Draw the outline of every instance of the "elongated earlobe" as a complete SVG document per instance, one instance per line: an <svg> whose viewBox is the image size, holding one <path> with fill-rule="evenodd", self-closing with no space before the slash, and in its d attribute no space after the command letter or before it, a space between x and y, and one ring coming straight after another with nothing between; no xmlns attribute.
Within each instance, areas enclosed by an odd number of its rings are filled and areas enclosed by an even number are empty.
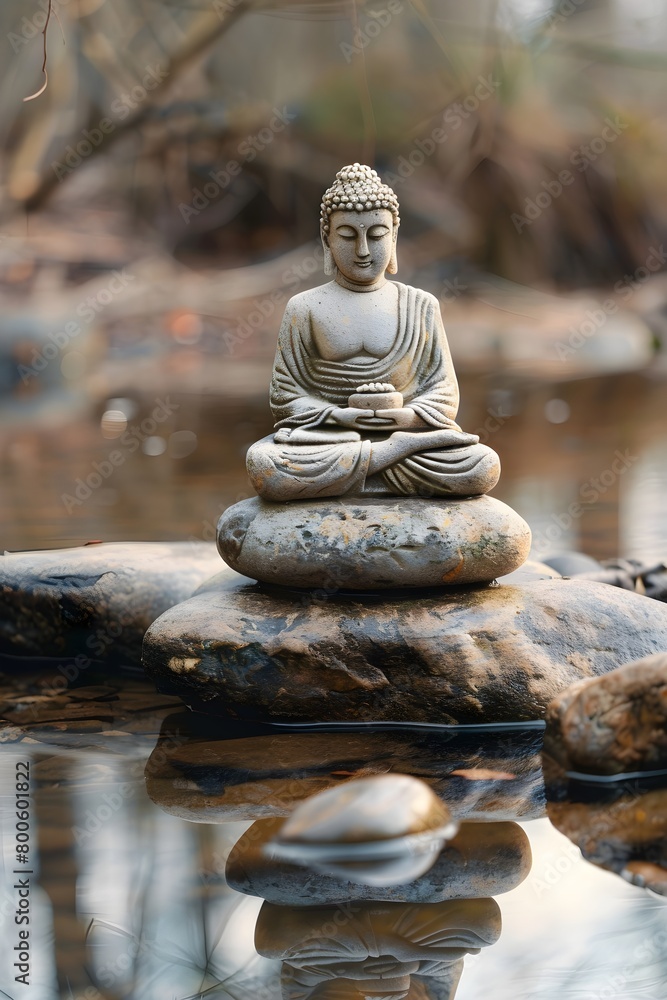
<svg viewBox="0 0 667 1000"><path fill-rule="evenodd" d="M398 270L397 255L396 244L396 240L394 240L392 248L392 252L391 257L389 263L387 267L387 272L391 274L396 274Z"/></svg>
<svg viewBox="0 0 667 1000"><path fill-rule="evenodd" d="M335 273L335 267L332 253L328 245L323 241L324 258L323 267L325 275L331 275Z"/></svg>

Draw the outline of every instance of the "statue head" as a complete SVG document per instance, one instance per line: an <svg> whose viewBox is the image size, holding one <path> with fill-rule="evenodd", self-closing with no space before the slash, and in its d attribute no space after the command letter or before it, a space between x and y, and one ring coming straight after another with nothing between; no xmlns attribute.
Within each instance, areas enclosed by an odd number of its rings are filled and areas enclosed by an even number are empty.
<svg viewBox="0 0 667 1000"><path fill-rule="evenodd" d="M386 271L393 274L397 272L396 241L400 221L398 201L395 192L382 182L378 174L370 167L356 163L338 170L334 183L325 193L321 204L320 229L324 252L324 269L327 274L334 274L334 266L352 283L362 285L371 284Z"/></svg>

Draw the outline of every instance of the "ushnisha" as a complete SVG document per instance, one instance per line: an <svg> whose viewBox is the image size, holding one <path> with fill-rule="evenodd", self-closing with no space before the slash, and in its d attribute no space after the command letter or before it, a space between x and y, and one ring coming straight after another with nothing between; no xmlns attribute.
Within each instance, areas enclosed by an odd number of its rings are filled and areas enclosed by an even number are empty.
<svg viewBox="0 0 667 1000"><path fill-rule="evenodd" d="M397 271L396 245L399 223L397 196L370 167L356 163L341 169L322 199L320 222L326 273L334 276L332 281L294 296L288 303L279 334L270 398L276 431L250 447L247 458L248 475L261 498L277 502L341 496L388 495L424 497L482 496L496 485L501 471L498 456L475 436L462 431L455 421L459 402L458 387L437 299L430 293L386 278ZM372 407L366 393L372 393L378 404Z"/></svg>

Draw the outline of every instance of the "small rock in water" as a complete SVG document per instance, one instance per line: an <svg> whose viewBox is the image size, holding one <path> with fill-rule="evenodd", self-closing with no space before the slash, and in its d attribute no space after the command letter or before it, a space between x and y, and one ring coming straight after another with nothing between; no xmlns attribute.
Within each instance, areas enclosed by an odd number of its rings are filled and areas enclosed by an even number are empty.
<svg viewBox="0 0 667 1000"><path fill-rule="evenodd" d="M660 562L657 566L653 567L642 573L641 578L644 588L646 596L660 601L667 602L667 566Z"/></svg>
<svg viewBox="0 0 667 1000"><path fill-rule="evenodd" d="M667 868L645 861L630 861L622 871L621 876L632 884L642 888L648 888L660 895L667 896Z"/></svg>
<svg viewBox="0 0 667 1000"><path fill-rule="evenodd" d="M667 602L667 566L664 562L647 563L634 559L608 559L600 562L584 554L574 551L545 556L543 561L547 566L552 567L562 575L568 578L586 579L627 590L635 591L653 599Z"/></svg>
<svg viewBox="0 0 667 1000"><path fill-rule="evenodd" d="M625 665L601 678L579 682L561 694L548 709L544 748L544 769L548 799L547 810L553 825L577 845L586 859L625 878L633 884L667 895L667 653L660 653Z"/></svg>
<svg viewBox="0 0 667 1000"><path fill-rule="evenodd" d="M581 681L573 685L556 698L548 710L544 749L548 765L567 771L610 775L645 770L667 768L667 653L659 653L622 666L603 677Z"/></svg>
<svg viewBox="0 0 667 1000"><path fill-rule="evenodd" d="M458 827L444 804L424 782L406 775L383 775L349 782L342 786L321 792L300 805L282 827L278 836L266 849L273 856L329 872L338 872L360 883L384 886L412 881L433 866L444 843L455 835Z"/></svg>
<svg viewBox="0 0 667 1000"><path fill-rule="evenodd" d="M586 554L575 551L566 551L558 553L550 554L541 557L542 562L553 569L562 576L570 578L579 574L599 571L602 567L601 563Z"/></svg>

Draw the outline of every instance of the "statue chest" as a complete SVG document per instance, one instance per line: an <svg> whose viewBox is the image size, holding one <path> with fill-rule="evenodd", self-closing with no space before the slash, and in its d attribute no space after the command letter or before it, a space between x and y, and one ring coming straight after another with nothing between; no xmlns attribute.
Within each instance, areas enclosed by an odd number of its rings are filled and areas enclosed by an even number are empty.
<svg viewBox="0 0 667 1000"><path fill-rule="evenodd" d="M339 361L386 357L396 342L398 331L398 317L396 309L371 308L361 303L355 310L342 308L333 314L329 311L312 310L311 315L311 333L319 356L327 360Z"/></svg>

